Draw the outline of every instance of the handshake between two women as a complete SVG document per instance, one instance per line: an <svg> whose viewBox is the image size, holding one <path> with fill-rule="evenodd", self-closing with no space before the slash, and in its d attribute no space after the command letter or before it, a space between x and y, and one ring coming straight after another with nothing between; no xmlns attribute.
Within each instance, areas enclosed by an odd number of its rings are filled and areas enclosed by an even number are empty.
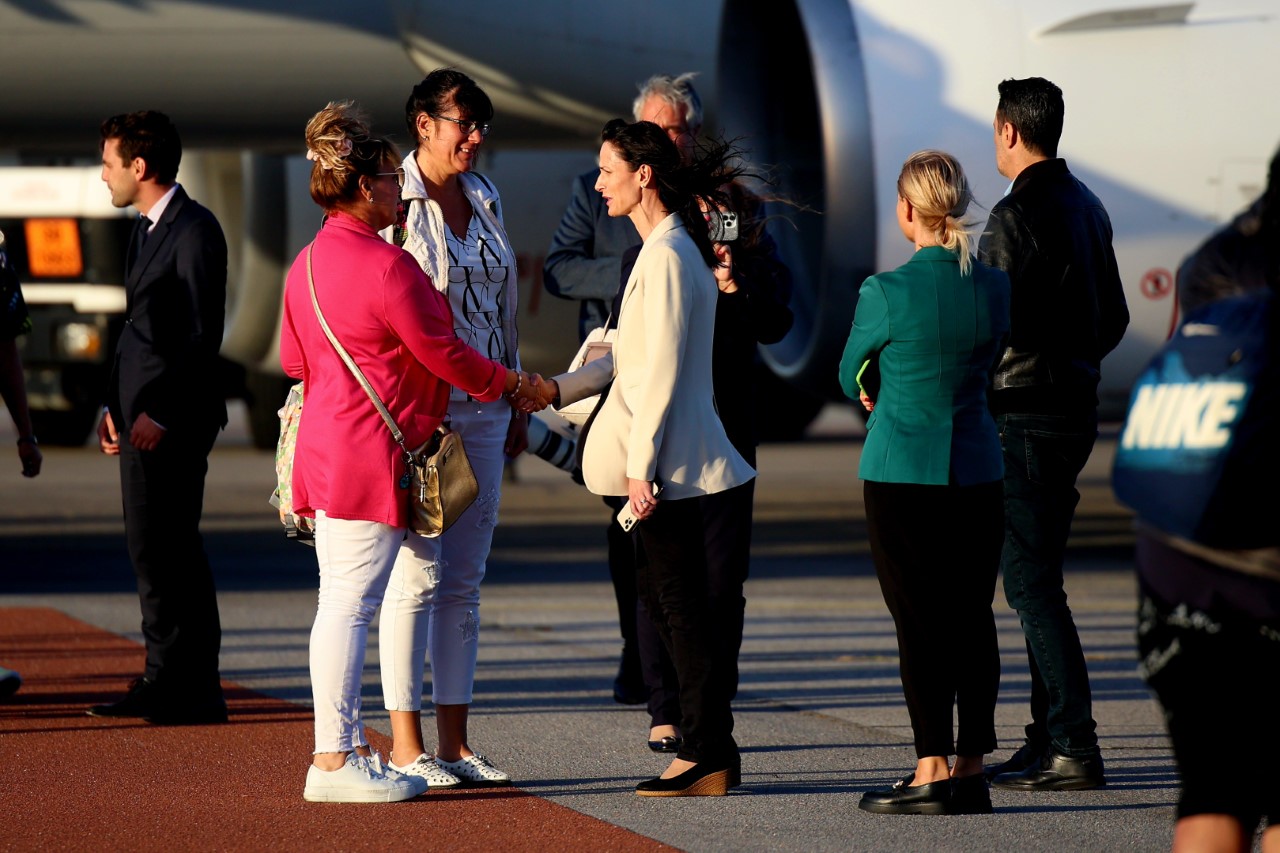
<svg viewBox="0 0 1280 853"><path fill-rule="evenodd" d="M515 409L527 414L541 411L554 402L559 396L557 382L553 379L544 378L538 374L529 374L522 371L511 371L508 376L505 394Z"/></svg>

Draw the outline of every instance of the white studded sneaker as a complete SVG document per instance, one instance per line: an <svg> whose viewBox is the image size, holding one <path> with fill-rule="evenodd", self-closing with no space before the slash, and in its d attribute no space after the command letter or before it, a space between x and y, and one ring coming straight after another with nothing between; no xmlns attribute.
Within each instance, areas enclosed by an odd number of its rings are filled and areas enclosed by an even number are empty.
<svg viewBox="0 0 1280 853"><path fill-rule="evenodd" d="M408 780L414 787L415 791L414 796L425 794L429 787L427 780L419 776L406 773L389 761L383 762L381 755L374 749L369 757L376 770L393 780Z"/></svg>
<svg viewBox="0 0 1280 853"><path fill-rule="evenodd" d="M308 771L304 799L310 802L396 802L409 799L417 795L418 786L405 778L393 779L380 770L381 763L370 757L360 756L353 752L348 755L344 766L334 771L324 771L312 764Z"/></svg>
<svg viewBox="0 0 1280 853"><path fill-rule="evenodd" d="M425 789L445 789L459 786L462 780L440 766L429 756L422 754L417 759L406 766L399 766L390 761L386 763L390 770L421 782Z"/></svg>
<svg viewBox="0 0 1280 853"><path fill-rule="evenodd" d="M477 753L451 762L435 757L434 762L438 767L458 778L464 786L498 786L511 784L511 776L497 768L483 755Z"/></svg>

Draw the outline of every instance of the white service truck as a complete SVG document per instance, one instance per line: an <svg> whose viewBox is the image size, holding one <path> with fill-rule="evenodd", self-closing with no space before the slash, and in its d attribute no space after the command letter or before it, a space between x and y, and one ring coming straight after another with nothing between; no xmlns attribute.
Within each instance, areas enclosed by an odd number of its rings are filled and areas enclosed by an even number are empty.
<svg viewBox="0 0 1280 853"><path fill-rule="evenodd" d="M32 331L18 340L26 375L28 397L36 433L45 444L82 445L93 430L101 408L115 344L125 313L124 258L132 225L129 210L114 209L103 187L98 167L4 167L0 169L0 230L4 233L7 254L15 266L32 321Z"/></svg>

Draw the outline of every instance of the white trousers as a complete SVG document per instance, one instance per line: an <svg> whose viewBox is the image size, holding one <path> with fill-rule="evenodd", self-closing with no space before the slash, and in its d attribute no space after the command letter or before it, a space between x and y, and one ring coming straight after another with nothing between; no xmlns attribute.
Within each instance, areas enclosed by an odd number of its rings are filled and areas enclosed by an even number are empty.
<svg viewBox="0 0 1280 853"><path fill-rule="evenodd" d="M310 666L315 718L315 752L345 752L367 744L361 716L361 681L369 626L383 599L389 577L405 530L376 522L330 518L322 511L317 511L315 539L320 579L317 611L310 639Z"/></svg>
<svg viewBox="0 0 1280 853"><path fill-rule="evenodd" d="M410 534L398 552L388 585L379 628L379 649L384 696L387 710L410 711L421 710L425 661L430 654L433 703L441 706L472 703L480 621L480 589L498 516L506 437L511 418L511 407L504 399L489 403L456 400L450 404L451 426L461 437L479 486L479 497L444 535L431 539Z"/></svg>

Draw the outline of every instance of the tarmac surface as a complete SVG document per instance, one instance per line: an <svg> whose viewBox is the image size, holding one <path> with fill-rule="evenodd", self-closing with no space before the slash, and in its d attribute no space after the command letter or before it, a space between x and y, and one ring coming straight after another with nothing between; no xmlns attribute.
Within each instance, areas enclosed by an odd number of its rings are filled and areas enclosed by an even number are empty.
<svg viewBox="0 0 1280 853"><path fill-rule="evenodd" d="M761 447L754 547L735 734L743 748L743 787L722 798L643 798L633 795L634 782L660 772L667 760L646 749L647 717L642 710L613 703L610 690L620 646L603 545L607 508L564 473L533 457L513 465L483 592L480 657L470 731L472 745L513 775L520 792L663 844L690 851L968 850L1168 850L1178 782L1157 706L1136 674L1131 517L1115 503L1107 483L1115 433L1105 431L1079 483L1082 496L1067 562L1067 587L1089 664L1108 785L1095 791L1024 794L993 789L994 815L953 817L876 816L856 808L862 790L891 784L915 765L899 677L894 632L870 563L857 467L861 427L848 409L831 409L804 442ZM308 636L315 605L316 569L313 550L285 539L267 498L274 484L273 455L250 448L241 429L225 433L211 459L203 529L218 581L223 627L222 675L239 695L277 702L279 711L253 720L262 767L214 792L193 784L191 800L223 797L229 809L260 796L263 771L291 818L258 823L256 846L237 834L208 837L172 790L166 800L178 830L163 836L122 833L112 785L94 786L85 795L104 807L49 817L77 821L80 838L98 837L102 843L64 844L67 849L312 849L301 791L309 758L307 738L279 737L271 727L309 724ZM15 455L0 461L0 664L42 673L53 653L35 648L24 626L43 619L73 634L112 634L120 681L85 681L74 695L84 705L110 698L142 667L138 607L124 545L116 463L89 448L48 449L41 478L22 481ZM539 812L532 818L502 817L512 793L481 792L467 812L441 792L407 804L355 808L350 821L363 822L360 809L415 811L423 833L410 844L428 849L613 849L600 827ZM15 705L0 706L0 747L13 757L0 771L0 798L8 815L43 802L40 785L23 766L49 755L32 744L43 732L89 723L44 675L29 678ZM1030 689L1021 630L997 588L996 609L1003 669L997 721L1001 760L1020 745ZM112 779L112 762L154 752L173 732L137 724L125 754L100 752L82 737L75 761ZM204 751L246 736L243 726L200 727L192 751L170 759L198 776ZM381 734L389 732L379 693L375 639L371 637L364 679L366 711ZM520 820L551 821L556 834L519 833ZM0 849L40 849L11 841L0 837ZM27 706L42 708L47 718L23 719ZM482 807L499 809L477 825L472 819Z"/></svg>

